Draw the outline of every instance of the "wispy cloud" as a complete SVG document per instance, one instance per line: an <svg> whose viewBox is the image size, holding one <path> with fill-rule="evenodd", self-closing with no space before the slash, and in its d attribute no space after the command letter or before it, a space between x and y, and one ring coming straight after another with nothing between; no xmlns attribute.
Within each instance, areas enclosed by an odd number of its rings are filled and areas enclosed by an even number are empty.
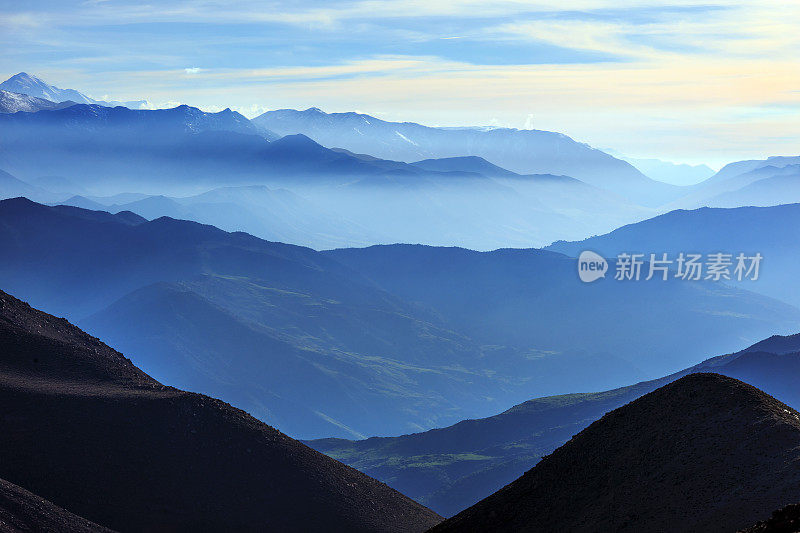
<svg viewBox="0 0 800 533"><path fill-rule="evenodd" d="M782 0L569 0L560 3L522 0L435 0L266 2L253 0L166 1L148 5L121 0L64 2L56 0L0 7L0 71L34 70L62 86L73 86L91 94L109 93L119 100L146 98L155 102L181 101L211 109L231 107L250 115L266 108L317 106L334 110L383 110L387 117L450 125L497 122L522 127L528 125L565 132L601 146L612 146L635 155L711 154L717 158L785 152L800 135L797 53L800 48L800 4Z"/></svg>

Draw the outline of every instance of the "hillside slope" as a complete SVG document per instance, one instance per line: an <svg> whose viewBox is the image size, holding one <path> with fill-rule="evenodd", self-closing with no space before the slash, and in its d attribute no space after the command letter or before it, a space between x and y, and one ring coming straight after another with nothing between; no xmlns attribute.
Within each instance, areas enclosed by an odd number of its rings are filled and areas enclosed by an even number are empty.
<svg viewBox="0 0 800 533"><path fill-rule="evenodd" d="M73 514L30 492L4 480L0 480L0 531L11 533L31 531L45 533L112 533L110 530Z"/></svg>
<svg viewBox="0 0 800 533"><path fill-rule="evenodd" d="M63 320L36 310L0 291L0 401L5 409L0 421L0 476L99 524L125 531L263 530L300 531L423 531L440 520L435 514L375 480L322 455L219 400L160 385L117 352Z"/></svg>
<svg viewBox="0 0 800 533"><path fill-rule="evenodd" d="M509 532L532 531L618 531L624 528L639 532L674 531L734 531L748 525L788 501L795 500L800 489L800 414L749 384L715 374L692 374L657 390L604 416L543 460L525 475L496 493L434 528L432 532L481 531Z"/></svg>
<svg viewBox="0 0 800 533"><path fill-rule="evenodd" d="M779 329L761 328L758 317L768 304L760 295L733 289L722 283L653 279L634 282L614 280L615 264L611 263L606 278L590 284L582 283L577 276L575 260L543 250L509 249L482 252L453 248L406 245L392 245L355 249L333 250L325 254L358 272L387 291L407 301L417 302L434 310L456 328L483 343L508 345L562 353L579 350L585 353L623 359L642 371L645 377L654 378L674 372L707 358L710 353L731 353L775 333L795 333L800 320L794 309L788 306L779 314L788 319ZM706 234L687 225L674 228L676 233L683 229L689 234ZM637 331L636 342L631 342L630 331ZM758 281L741 287L753 290ZM734 331L727 328L734 322L738 323Z"/></svg>
<svg viewBox="0 0 800 533"><path fill-rule="evenodd" d="M532 399L488 418L461 421L453 426L407 435L360 440L324 439L307 442L314 448L381 480L445 516L451 516L511 482L571 437L606 413L689 373L713 372L736 378L751 384L795 408L800 408L800 395L795 378L800 372L800 334L786 337L775 336L760 342L740 352L716 357L670 376L604 392L571 394Z"/></svg>

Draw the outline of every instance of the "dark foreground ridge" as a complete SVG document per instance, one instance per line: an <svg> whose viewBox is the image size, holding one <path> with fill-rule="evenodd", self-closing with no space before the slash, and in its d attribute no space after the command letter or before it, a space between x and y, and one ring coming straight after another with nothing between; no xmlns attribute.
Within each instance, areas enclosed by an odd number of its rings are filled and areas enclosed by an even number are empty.
<svg viewBox="0 0 800 533"><path fill-rule="evenodd" d="M0 477L87 519L119 531L391 531L404 532L423 531L440 521L440 516L381 483L315 451L219 400L160 385L115 351L61 319L47 315L0 291L0 457Z"/></svg>
<svg viewBox="0 0 800 533"><path fill-rule="evenodd" d="M0 480L0 531L7 532L48 532L71 533L112 533L108 529L73 514L57 506L46 500L4 480Z"/></svg>
<svg viewBox="0 0 800 533"><path fill-rule="evenodd" d="M434 528L432 532L607 531L736 531L768 516L771 511L797 499L800 489L800 414L759 390L738 380L715 374L700 373L686 376L605 415L511 484Z"/></svg>
<svg viewBox="0 0 800 533"><path fill-rule="evenodd" d="M795 533L800 531L800 504L792 504L773 512L770 518L740 532L741 533Z"/></svg>

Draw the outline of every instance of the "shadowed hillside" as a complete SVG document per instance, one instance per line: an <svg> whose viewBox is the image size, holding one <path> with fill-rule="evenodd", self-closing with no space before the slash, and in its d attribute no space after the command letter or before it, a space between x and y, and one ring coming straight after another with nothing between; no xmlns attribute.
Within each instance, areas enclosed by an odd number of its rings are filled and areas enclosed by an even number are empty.
<svg viewBox="0 0 800 533"><path fill-rule="evenodd" d="M92 521L123 531L271 530L290 531L423 531L440 520L434 513L375 480L322 455L219 400L163 386L136 368L128 359L65 321L35 310L0 291L0 402L4 407L0 423L0 476Z"/></svg>
<svg viewBox="0 0 800 533"><path fill-rule="evenodd" d="M602 417L516 481L435 528L432 532L607 531L733 531L748 525L788 501L795 500L800 489L800 414L749 384L715 374L692 374L657 390Z"/></svg>
<svg viewBox="0 0 800 533"><path fill-rule="evenodd" d="M23 532L30 531L34 532L85 533L112 533L109 529L105 528L73 514L30 492L4 480L0 480L0 530L6 532Z"/></svg>

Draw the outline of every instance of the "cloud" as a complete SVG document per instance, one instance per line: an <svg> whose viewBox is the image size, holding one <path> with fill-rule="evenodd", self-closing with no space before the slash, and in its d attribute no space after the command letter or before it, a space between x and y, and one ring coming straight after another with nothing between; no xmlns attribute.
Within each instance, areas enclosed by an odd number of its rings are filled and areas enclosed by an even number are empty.
<svg viewBox="0 0 800 533"><path fill-rule="evenodd" d="M800 4L782 0L569 0L557 3L532 0L428 0L296 2L243 0L163 1L149 6L117 0L66 6L61 1L0 8L0 43L4 50L0 70L13 74L20 70L37 72L57 85L116 95L118 100L181 101L207 109L231 107L250 117L267 108L318 106L332 111L381 110L388 118L449 125L502 123L520 127L534 125L520 117L536 116L535 127L565 132L579 139L628 152L678 158L707 152L714 158L766 155L769 151L797 151L788 139L800 138L797 51L800 47Z"/></svg>

